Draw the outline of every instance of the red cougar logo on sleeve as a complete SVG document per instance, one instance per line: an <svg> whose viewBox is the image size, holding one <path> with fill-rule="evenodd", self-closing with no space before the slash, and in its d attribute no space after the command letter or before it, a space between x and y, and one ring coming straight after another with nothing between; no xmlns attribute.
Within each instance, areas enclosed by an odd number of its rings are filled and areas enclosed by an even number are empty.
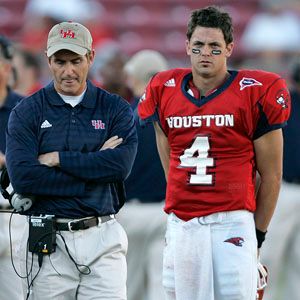
<svg viewBox="0 0 300 300"><path fill-rule="evenodd" d="M288 108L289 94L287 90L286 89L282 89L278 91L276 95L276 102L284 109Z"/></svg>

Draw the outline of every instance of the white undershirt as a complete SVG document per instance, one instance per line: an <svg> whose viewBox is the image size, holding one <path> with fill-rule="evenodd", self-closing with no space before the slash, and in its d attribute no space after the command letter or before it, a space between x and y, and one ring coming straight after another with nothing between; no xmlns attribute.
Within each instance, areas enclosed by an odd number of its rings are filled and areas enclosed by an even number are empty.
<svg viewBox="0 0 300 300"><path fill-rule="evenodd" d="M73 107L74 107L81 102L83 98L86 91L86 89L85 89L82 94L81 94L77 96L72 96L64 95L60 93L58 93L60 96L64 101L64 102L69 104Z"/></svg>

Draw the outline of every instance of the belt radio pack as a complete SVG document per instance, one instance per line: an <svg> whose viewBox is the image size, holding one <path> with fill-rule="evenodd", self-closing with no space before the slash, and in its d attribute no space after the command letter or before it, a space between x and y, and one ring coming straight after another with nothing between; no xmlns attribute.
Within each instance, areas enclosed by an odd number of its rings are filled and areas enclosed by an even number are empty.
<svg viewBox="0 0 300 300"><path fill-rule="evenodd" d="M55 216L51 215L47 215L43 216L29 216L29 251L33 253L38 253L47 255L55 252L56 244L56 225Z"/></svg>

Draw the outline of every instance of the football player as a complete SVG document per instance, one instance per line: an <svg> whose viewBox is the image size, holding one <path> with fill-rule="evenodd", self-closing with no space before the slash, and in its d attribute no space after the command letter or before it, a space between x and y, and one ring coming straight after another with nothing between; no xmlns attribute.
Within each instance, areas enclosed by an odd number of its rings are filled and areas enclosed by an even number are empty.
<svg viewBox="0 0 300 300"><path fill-rule="evenodd" d="M257 70L230 70L227 66L227 59L231 56L234 46L232 21L229 14L215 7L207 7L192 12L187 31L186 51L191 60L191 68L170 70L158 73L151 79L137 109L143 123L154 119L160 156L167 179L167 190L165 208L168 218L163 267L163 283L168 300L174 299L179 300L193 299L202 300L231 300L235 299L256 300L258 275L258 249L262 244L275 208L280 187L282 170L282 128L288 120L290 109L290 99L285 80L276 74ZM256 173L260 174L260 184L256 193Z"/></svg>

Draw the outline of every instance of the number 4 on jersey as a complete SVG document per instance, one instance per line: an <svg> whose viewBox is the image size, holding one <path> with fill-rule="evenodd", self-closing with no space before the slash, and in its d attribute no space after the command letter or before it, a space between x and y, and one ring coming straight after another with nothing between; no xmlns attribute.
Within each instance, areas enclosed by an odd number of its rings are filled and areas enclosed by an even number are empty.
<svg viewBox="0 0 300 300"><path fill-rule="evenodd" d="M188 182L194 185L213 185L213 174L207 174L207 167L214 167L214 158L208 157L210 148L209 140L208 136L198 136L194 141L191 147L185 150L183 155L180 156L180 163L179 167L188 168L195 168L196 173L191 173Z"/></svg>

